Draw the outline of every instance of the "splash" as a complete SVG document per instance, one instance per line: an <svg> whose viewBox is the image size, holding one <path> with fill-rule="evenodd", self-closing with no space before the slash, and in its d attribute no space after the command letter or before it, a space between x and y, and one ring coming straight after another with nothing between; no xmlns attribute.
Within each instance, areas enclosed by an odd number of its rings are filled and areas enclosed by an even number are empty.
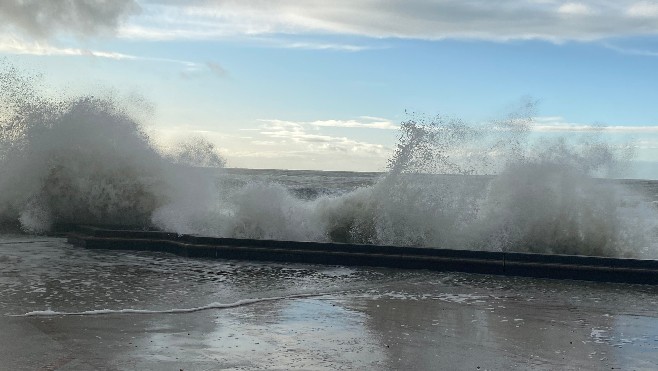
<svg viewBox="0 0 658 371"><path fill-rule="evenodd" d="M467 249L615 256L658 257L658 211L654 204L616 182L603 179L623 167L630 155L593 135L576 138L531 139L533 110L532 101L503 120L475 124L452 118L413 116L401 124L399 142L384 174L374 184L340 194L324 192L296 194L284 185L266 181L232 183L225 174L211 170L226 163L214 146L202 138L187 139L174 149L164 150L155 145L138 118L144 109L140 100L123 100L110 93L55 99L40 88L39 79L5 66L0 71L0 224L14 224L31 233L43 233L62 223L78 223L154 227L172 232L227 237L340 242Z"/></svg>
<svg viewBox="0 0 658 371"><path fill-rule="evenodd" d="M507 118L484 124L471 124L461 120L442 117L411 119L401 124L400 140L388 166L390 170L373 185L340 195L322 195L313 200L300 200L282 185L264 182L251 183L244 187L224 187L214 203L203 205L202 209L168 205L156 211L153 222L161 228L180 232L232 237L322 241L487 250L611 256L656 257L658 230L658 210L648 201L618 183L600 177L613 174L629 160L631 153L608 144L595 134L573 139L561 138L529 140L532 127L532 103Z"/></svg>
<svg viewBox="0 0 658 371"><path fill-rule="evenodd" d="M57 224L82 223L148 226L153 211L169 202L182 187L178 178L185 176L181 172L190 171L188 164L198 159L217 162L221 159L214 152L214 148L199 140L186 144L178 153L166 154L160 152L145 132L134 111L141 108L139 100L130 101L134 108L110 94L60 98L56 99L45 93L38 77L28 75L11 66L4 65L0 72L0 221L6 224L18 223L24 231L39 233L47 231Z"/></svg>

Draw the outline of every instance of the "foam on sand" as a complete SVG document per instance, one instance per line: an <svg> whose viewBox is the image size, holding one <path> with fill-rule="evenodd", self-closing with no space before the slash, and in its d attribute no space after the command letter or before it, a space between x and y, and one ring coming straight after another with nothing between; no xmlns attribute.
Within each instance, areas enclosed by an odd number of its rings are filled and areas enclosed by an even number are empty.
<svg viewBox="0 0 658 371"><path fill-rule="evenodd" d="M231 303L221 303L215 302L202 306L190 308L174 309L161 310L127 309L107 309L93 310L78 312L60 312L49 309L41 311L33 311L18 315L9 315L19 317L35 317L58 316L92 316L101 315L124 314L181 314L209 310L233 308L266 302L278 301L305 298L317 297L327 295L325 294L298 294L286 296L264 298L244 299Z"/></svg>

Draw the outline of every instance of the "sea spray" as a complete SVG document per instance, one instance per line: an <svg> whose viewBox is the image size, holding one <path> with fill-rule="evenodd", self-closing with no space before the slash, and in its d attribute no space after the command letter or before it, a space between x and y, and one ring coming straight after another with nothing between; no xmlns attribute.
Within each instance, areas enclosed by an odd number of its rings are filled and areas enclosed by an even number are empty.
<svg viewBox="0 0 658 371"><path fill-rule="evenodd" d="M152 218L154 225L165 230L182 233L241 238L317 241L327 241L325 229L315 206L317 202L298 199L287 189L280 184L260 182L251 182L243 186L206 190L212 193L201 197L199 192L191 198L181 198L156 210Z"/></svg>
<svg viewBox="0 0 658 371"><path fill-rule="evenodd" d="M470 124L458 119L439 117L407 120L401 124L400 141L389 163L389 170L373 185L338 195L322 195L312 200L300 200L280 184L254 182L241 186L221 188L215 203L204 203L200 209L168 205L155 212L153 222L161 228L182 233L199 233L216 236L380 244L468 249L616 256L655 257L658 212L650 203L619 184L593 177L609 174L629 159L628 151L607 145L594 134L571 139L560 138L529 140L532 124L531 116L515 114L506 119L484 124Z"/></svg>
<svg viewBox="0 0 658 371"><path fill-rule="evenodd" d="M154 210L166 204L183 193L189 181L186 172L192 171L188 164L196 159L219 162L213 147L198 139L176 152L164 154L153 143L134 114L113 94L101 94L76 97L53 98L42 89L38 78L24 73L11 66L3 65L0 74L0 221L6 223L18 222L25 231L38 233L48 231L54 224L79 223L148 226Z"/></svg>
<svg viewBox="0 0 658 371"><path fill-rule="evenodd" d="M657 256L658 211L645 200L622 186L593 176L611 174L627 162L631 154L626 147L618 148L607 144L594 133L569 140L563 137L528 140L533 120L513 113L507 120L475 125L440 117L422 122L412 120L402 123L403 134L389 166L391 170L375 187L377 196L370 201L376 205L375 226L367 239L382 244L414 245L487 250L615 256ZM496 174L490 177L473 175L483 172ZM453 174L439 176L427 173Z"/></svg>
<svg viewBox="0 0 658 371"><path fill-rule="evenodd" d="M219 154L216 146L201 136L196 135L183 138L167 151L163 152L166 158L173 163L189 167L214 168L223 168L226 164L226 159Z"/></svg>
<svg viewBox="0 0 658 371"><path fill-rule="evenodd" d="M139 117L112 93L55 99L40 89L38 79L6 66L0 70L0 223L16 223L27 232L43 232L60 223L84 223L154 227L169 231L213 236L383 244L448 248L645 257L658 257L658 212L653 204L621 185L595 177L605 176L622 165L629 155L594 136L530 140L532 121L531 105L503 120L474 124L453 118L414 116L402 123L399 143L389 163L389 171L373 184L344 193L300 198L281 184L264 181L230 183L227 174L208 169L225 164L215 147L200 137L182 141L178 147L166 150L158 148L144 130Z"/></svg>

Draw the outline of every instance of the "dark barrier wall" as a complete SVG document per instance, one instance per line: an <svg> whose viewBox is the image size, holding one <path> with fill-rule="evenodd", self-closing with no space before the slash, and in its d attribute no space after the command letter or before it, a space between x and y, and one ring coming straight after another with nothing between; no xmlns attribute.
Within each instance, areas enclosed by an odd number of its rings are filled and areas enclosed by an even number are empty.
<svg viewBox="0 0 658 371"><path fill-rule="evenodd" d="M144 250L165 252L191 257L309 263L333 265L371 266L410 269L420 269L548 278L650 284L658 284L658 260L627 259L583 256L479 251L409 247L289 241L217 238L187 235L156 231L143 231L101 228L88 226L77 226L68 235L68 242L78 246L94 249Z"/></svg>

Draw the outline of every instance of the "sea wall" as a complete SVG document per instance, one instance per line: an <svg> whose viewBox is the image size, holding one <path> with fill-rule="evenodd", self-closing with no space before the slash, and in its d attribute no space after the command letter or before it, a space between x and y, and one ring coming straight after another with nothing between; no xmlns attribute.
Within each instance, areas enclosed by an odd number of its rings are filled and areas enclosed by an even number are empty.
<svg viewBox="0 0 658 371"><path fill-rule="evenodd" d="M223 238L176 234L168 232L102 228L89 226L78 226L67 234L69 242L77 246L92 249L139 250L165 252L188 257L286 262L354 266L365 266L407 269L420 269L517 276L627 283L658 284L658 261L651 260L565 255L557 255L505 252L474 251L466 250L351 244Z"/></svg>

